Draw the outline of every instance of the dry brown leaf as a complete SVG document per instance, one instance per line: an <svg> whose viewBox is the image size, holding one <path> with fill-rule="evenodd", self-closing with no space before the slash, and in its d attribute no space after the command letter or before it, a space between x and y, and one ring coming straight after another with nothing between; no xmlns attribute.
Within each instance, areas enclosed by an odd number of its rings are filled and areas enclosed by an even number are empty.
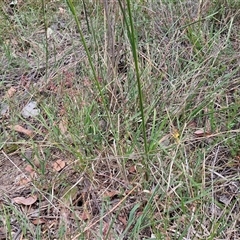
<svg viewBox="0 0 240 240"><path fill-rule="evenodd" d="M17 90L13 87L9 87L11 88L7 91L6 96L6 98L10 98L13 97L13 96L16 92Z"/></svg>
<svg viewBox="0 0 240 240"><path fill-rule="evenodd" d="M13 125L13 129L18 132L22 133L30 137L33 135L33 131L25 128L19 125L15 125L14 127Z"/></svg>
<svg viewBox="0 0 240 240"><path fill-rule="evenodd" d="M25 169L30 175L31 177L31 179L36 179L37 175L36 171L34 169L31 165L27 165Z"/></svg>
<svg viewBox="0 0 240 240"><path fill-rule="evenodd" d="M127 221L126 217L118 216L118 220L125 226L127 225Z"/></svg>
<svg viewBox="0 0 240 240"><path fill-rule="evenodd" d="M59 124L59 128L61 133L64 134L67 132L68 123L66 119L62 119Z"/></svg>
<svg viewBox="0 0 240 240"><path fill-rule="evenodd" d="M190 128L196 128L197 126L197 125L196 121L193 121L189 122L187 126Z"/></svg>
<svg viewBox="0 0 240 240"><path fill-rule="evenodd" d="M104 197L108 197L111 198L121 193L118 191L107 191L104 193Z"/></svg>
<svg viewBox="0 0 240 240"><path fill-rule="evenodd" d="M135 174L136 172L136 167L137 166L133 165L131 166L130 166L128 170L129 172L130 173Z"/></svg>
<svg viewBox="0 0 240 240"><path fill-rule="evenodd" d="M52 165L53 169L58 172L64 168L66 164L65 161L64 161L60 159L56 160Z"/></svg>
<svg viewBox="0 0 240 240"><path fill-rule="evenodd" d="M204 129L200 129L198 130L197 130L194 132L195 136L200 137L202 137L210 135L211 133L207 131L202 130Z"/></svg>
<svg viewBox="0 0 240 240"><path fill-rule="evenodd" d="M38 197L34 195L27 198L23 197L17 197L13 199L14 202L18 204L26 205L27 206L31 205L36 202L37 198Z"/></svg>
<svg viewBox="0 0 240 240"><path fill-rule="evenodd" d="M36 154L34 157L33 163L34 161L34 165L37 169L38 168L41 166L41 163L38 156Z"/></svg>
<svg viewBox="0 0 240 240"><path fill-rule="evenodd" d="M47 221L42 218L38 218L36 219L35 219L31 221L34 225L38 225L46 223L46 222Z"/></svg>
<svg viewBox="0 0 240 240"><path fill-rule="evenodd" d="M30 164L26 166L25 169L26 171L30 173L34 172L34 169L33 168Z"/></svg>
<svg viewBox="0 0 240 240"><path fill-rule="evenodd" d="M197 129L194 133L195 135L200 137L204 136L205 133L204 130L200 129L198 131Z"/></svg>

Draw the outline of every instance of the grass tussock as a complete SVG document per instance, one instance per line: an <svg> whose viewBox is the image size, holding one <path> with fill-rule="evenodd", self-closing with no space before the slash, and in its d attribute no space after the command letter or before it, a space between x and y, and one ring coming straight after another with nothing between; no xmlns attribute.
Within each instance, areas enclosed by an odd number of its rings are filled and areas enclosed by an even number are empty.
<svg viewBox="0 0 240 240"><path fill-rule="evenodd" d="M1 2L0 15L0 162L0 239L213 239L240 239L239 212L240 105L239 18L240 6L237 0L199 1L84 1L73 0L61 1L39 1L25 0L11 5L7 2ZM27 105L30 115L26 117L23 112Z"/></svg>

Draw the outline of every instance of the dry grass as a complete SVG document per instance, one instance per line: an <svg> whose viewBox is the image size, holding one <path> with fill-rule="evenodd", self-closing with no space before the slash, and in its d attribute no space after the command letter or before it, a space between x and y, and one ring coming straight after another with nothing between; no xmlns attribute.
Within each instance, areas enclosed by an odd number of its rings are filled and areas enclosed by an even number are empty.
<svg viewBox="0 0 240 240"><path fill-rule="evenodd" d="M125 20L117 2L111 1L74 1L88 53L79 37L79 30L67 5L59 1L44 1L44 10L38 1L26 0L11 9L7 3L1 2L0 27L0 91L1 103L0 168L0 239L217 239L240 239L239 221L240 115L240 90L239 5L237 1L216 1L216 3L196 1L166 1L132 2L132 12L137 37L138 62L144 106L139 105L139 93L136 80L136 66L129 41ZM32 101L36 102L41 114L25 119L21 113L23 106ZM145 117L146 139L143 133L141 106ZM16 129L19 125L28 130L27 134ZM19 197L24 197L26 202L19 204Z"/></svg>

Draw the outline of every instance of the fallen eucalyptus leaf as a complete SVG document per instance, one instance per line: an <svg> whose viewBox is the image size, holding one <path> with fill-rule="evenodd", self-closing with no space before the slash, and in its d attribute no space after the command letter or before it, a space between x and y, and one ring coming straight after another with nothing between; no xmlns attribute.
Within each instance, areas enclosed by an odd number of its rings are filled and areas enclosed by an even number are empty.
<svg viewBox="0 0 240 240"><path fill-rule="evenodd" d="M33 117L37 116L38 114L39 116L40 111L41 110L37 108L37 102L33 101L31 102L30 102L22 109L21 113L24 118Z"/></svg>

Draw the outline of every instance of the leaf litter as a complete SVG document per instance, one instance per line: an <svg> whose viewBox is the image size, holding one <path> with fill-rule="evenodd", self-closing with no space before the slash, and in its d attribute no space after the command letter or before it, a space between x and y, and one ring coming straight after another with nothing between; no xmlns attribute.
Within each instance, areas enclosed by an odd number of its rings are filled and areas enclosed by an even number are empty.
<svg viewBox="0 0 240 240"><path fill-rule="evenodd" d="M40 110L41 109L37 108L37 102L33 101L31 101L25 105L22 110L21 113L24 118L35 117L39 115L40 114Z"/></svg>

